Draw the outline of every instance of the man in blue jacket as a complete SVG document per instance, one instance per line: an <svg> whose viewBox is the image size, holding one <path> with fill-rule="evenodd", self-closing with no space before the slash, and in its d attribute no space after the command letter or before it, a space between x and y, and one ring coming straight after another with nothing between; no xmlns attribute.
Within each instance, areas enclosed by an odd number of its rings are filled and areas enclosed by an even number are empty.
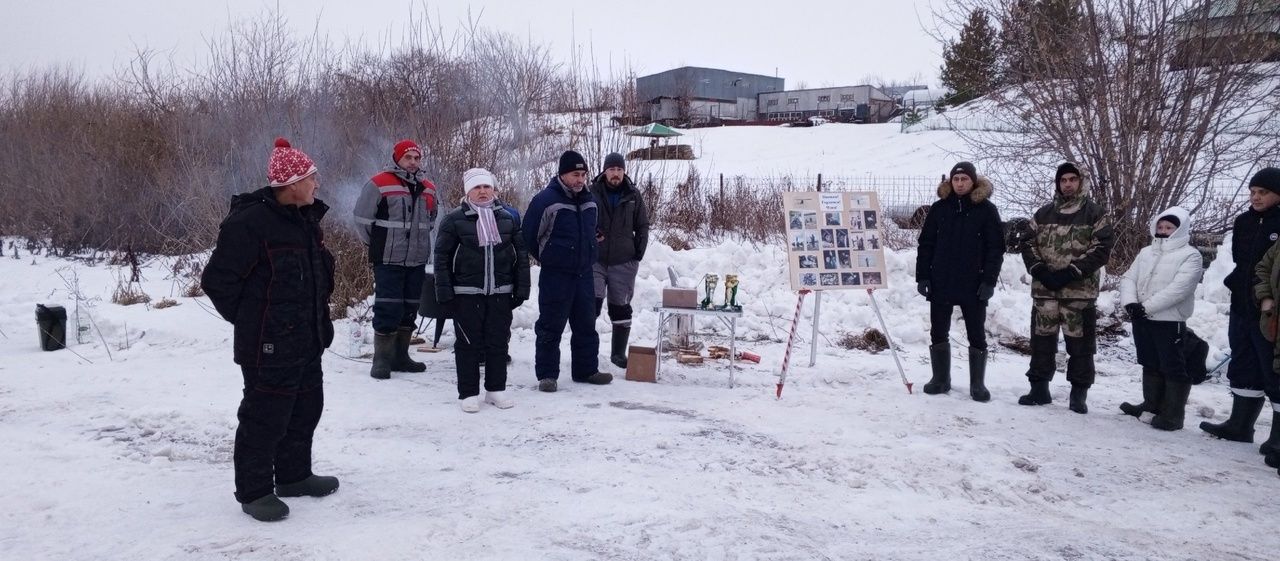
<svg viewBox="0 0 1280 561"><path fill-rule="evenodd" d="M522 231L530 256L540 264L538 303L539 317L535 324L536 343L535 370L541 392L556 392L559 374L561 338L567 322L571 330L571 376L574 381L601 385L610 383L613 375L598 371L599 336L595 329L594 283L593 268L598 253L596 237L598 208L593 196L587 189L587 163L579 153L569 150L560 157L557 174L542 191L535 195L526 211Z"/></svg>

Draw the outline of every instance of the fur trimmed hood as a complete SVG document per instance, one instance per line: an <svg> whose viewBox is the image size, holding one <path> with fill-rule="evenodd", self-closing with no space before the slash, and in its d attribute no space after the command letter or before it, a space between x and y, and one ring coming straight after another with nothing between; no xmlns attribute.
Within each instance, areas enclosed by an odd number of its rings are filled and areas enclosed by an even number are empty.
<svg viewBox="0 0 1280 561"><path fill-rule="evenodd" d="M975 181L974 187L969 196L973 203L980 203L989 199L993 192L993 186L989 180L985 177L980 176ZM937 189L937 194L940 199L947 199L952 193L952 189L950 179L944 179L940 183Z"/></svg>

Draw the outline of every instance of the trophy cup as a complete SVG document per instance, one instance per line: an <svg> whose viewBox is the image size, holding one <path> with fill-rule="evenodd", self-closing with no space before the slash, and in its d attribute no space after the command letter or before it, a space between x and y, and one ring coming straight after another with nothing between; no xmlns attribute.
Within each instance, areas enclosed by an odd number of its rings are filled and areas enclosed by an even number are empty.
<svg viewBox="0 0 1280 561"><path fill-rule="evenodd" d="M741 306L736 303L736 298L739 282L737 274L725 274L725 296L724 305L720 308L727 311L732 311L736 312L741 311Z"/></svg>
<svg viewBox="0 0 1280 561"><path fill-rule="evenodd" d="M715 290L718 280L718 276L714 274L708 274L704 276L704 284L706 295L700 304L700 309L712 309L713 294Z"/></svg>

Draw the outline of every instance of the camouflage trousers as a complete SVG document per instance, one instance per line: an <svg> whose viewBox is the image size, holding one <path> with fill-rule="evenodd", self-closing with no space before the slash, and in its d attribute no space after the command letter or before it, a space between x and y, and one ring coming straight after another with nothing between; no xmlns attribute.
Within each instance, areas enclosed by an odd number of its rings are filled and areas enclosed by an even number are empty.
<svg viewBox="0 0 1280 561"><path fill-rule="evenodd" d="M1058 345L1058 332L1063 332L1068 358L1066 375L1069 382L1075 385L1091 386L1095 378L1094 356L1096 352L1096 301L1073 299L1034 299L1031 320L1031 359L1027 377L1033 381L1051 381L1057 369L1056 356Z"/></svg>

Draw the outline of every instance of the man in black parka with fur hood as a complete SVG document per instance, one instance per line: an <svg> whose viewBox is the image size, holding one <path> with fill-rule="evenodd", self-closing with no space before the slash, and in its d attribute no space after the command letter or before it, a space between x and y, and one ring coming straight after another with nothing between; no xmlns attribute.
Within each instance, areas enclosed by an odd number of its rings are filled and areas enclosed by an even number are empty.
<svg viewBox="0 0 1280 561"><path fill-rule="evenodd" d="M949 331L954 307L960 306L969 341L970 391L972 399L982 402L989 401L990 395L984 384L987 350L985 335L986 304L994 293L1003 260L1004 244L1000 215L990 199L993 189L989 179L978 176L972 162L960 162L953 167L948 177L941 182L937 191L939 200L932 204L919 236L916 272L918 291L930 301L931 342L930 351L932 378L923 388L926 394L947 393L950 389L950 356Z"/></svg>

